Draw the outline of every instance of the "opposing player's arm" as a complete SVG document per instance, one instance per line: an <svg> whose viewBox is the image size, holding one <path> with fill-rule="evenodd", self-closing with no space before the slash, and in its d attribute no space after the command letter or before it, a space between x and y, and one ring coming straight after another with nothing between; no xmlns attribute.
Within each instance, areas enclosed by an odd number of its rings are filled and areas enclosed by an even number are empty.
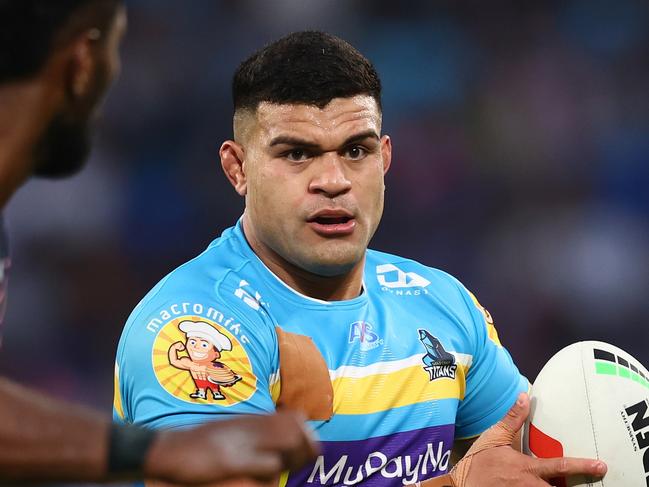
<svg viewBox="0 0 649 487"><path fill-rule="evenodd" d="M2 378L0 384L0 483L15 481L61 480L95 481L108 479L108 451L110 424L109 419L89 409L59 401L32 391Z"/></svg>
<svg viewBox="0 0 649 487"><path fill-rule="evenodd" d="M102 482L114 480L138 480L145 477L186 485L202 484L242 477L261 480L273 479L282 469L299 467L317 454L317 448L300 415L284 412L269 416L254 416L207 424L193 430L154 432L133 426L111 425L108 418L90 409L60 401L35 392L4 379L0 380L0 483L21 482Z"/></svg>

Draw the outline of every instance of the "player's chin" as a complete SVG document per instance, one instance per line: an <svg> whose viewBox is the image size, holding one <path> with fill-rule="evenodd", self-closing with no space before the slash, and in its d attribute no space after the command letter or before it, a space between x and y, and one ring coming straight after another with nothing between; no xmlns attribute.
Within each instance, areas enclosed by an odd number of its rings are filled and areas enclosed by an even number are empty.
<svg viewBox="0 0 649 487"><path fill-rule="evenodd" d="M364 249L350 243L337 242L337 245L324 245L313 248L315 252L310 256L308 265L304 267L314 274L326 277L333 277L343 275L351 271L354 267L362 258L364 254Z"/></svg>
<svg viewBox="0 0 649 487"><path fill-rule="evenodd" d="M47 131L37 147L33 175L46 178L61 178L70 176L75 174L82 168L90 153L92 136L92 128L88 121L70 119L60 114L51 123Z"/></svg>

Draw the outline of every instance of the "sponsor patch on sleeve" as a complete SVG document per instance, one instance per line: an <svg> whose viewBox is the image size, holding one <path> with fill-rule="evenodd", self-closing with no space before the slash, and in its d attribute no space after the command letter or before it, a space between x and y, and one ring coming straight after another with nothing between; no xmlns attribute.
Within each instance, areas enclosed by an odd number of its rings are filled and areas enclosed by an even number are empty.
<svg viewBox="0 0 649 487"><path fill-rule="evenodd" d="M249 399L256 392L257 380L250 360L236 333L216 321L203 316L191 315L182 315L169 321L160 327L153 344L152 355L153 371L160 385L170 394L178 399L191 403L220 405L226 407L232 406Z"/></svg>

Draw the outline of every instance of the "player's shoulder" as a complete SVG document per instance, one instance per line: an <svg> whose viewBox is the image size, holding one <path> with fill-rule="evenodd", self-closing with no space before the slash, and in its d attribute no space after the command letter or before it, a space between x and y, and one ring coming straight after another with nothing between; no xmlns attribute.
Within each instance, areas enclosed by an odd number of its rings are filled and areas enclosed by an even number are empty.
<svg viewBox="0 0 649 487"><path fill-rule="evenodd" d="M365 274L365 282L372 300L390 300L390 306L405 308L431 317L436 312L452 321L455 327L473 342L477 342L482 337L488 335L496 344L500 345L491 315L478 301L474 294L465 287L457 278L442 270L428 266L414 260L391 254L372 250L367 252Z"/></svg>
<svg viewBox="0 0 649 487"><path fill-rule="evenodd" d="M246 288L247 281L254 279L256 268L255 264L242 248L241 236L236 234L235 227L225 230L222 235L210 243L206 249L195 257L172 270L149 291L133 310L127 322L121 339L130 334L130 330L134 327L154 332L167 322L188 316L201 317L217 322L245 323L249 326L269 328L268 317L258 311L250 300Z"/></svg>
<svg viewBox="0 0 649 487"><path fill-rule="evenodd" d="M243 250L241 240L235 231L235 226L227 229L217 238L212 241L200 254L180 265L170 272L155 285L147 294L141 302L145 303L156 300L163 301L169 296L187 295L189 293L213 295L214 291L220 288L220 284L235 274L240 275L245 275L248 268L253 267L249 257Z"/></svg>
<svg viewBox="0 0 649 487"><path fill-rule="evenodd" d="M206 286L210 286L223 280L234 271L240 271L250 265L250 259L243 251L240 239L232 227L227 229L217 238L212 241L201 253L177 267L164 277L152 290L151 294L169 292L177 292L179 288L184 291L191 289L200 290Z"/></svg>
<svg viewBox="0 0 649 487"><path fill-rule="evenodd" d="M375 250L367 250L365 284L372 286L385 293L400 296L408 292L413 293L417 291L421 294L446 300L451 299L460 299L463 303L470 295L462 283L454 276L440 269L423 264L415 260L392 254Z"/></svg>

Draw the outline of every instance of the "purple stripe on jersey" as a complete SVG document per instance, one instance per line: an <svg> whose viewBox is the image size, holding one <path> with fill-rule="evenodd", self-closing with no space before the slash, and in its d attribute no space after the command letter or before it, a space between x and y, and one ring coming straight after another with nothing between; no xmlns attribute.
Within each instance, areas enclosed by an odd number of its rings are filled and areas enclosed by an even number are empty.
<svg viewBox="0 0 649 487"><path fill-rule="evenodd" d="M322 441L323 453L314 464L289 476L287 486L292 487L311 485L326 485L330 486L357 485L383 487L399 485L412 485L416 482L441 475L447 471L454 438L454 425L445 425L356 441ZM359 429L363 425L359 419Z"/></svg>

